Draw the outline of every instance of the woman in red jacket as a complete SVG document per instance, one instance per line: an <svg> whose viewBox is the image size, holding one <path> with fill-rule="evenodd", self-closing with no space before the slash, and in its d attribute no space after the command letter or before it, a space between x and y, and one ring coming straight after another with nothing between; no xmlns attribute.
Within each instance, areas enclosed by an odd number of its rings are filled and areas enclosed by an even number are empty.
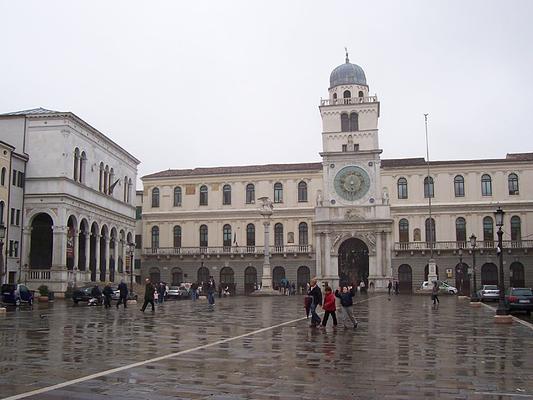
<svg viewBox="0 0 533 400"><path fill-rule="evenodd" d="M322 326L325 327L327 323L330 314L332 316L334 328L337 326L336 309L336 302L334 294L333 295L332 290L328 285L325 289L325 293L324 302L322 307L325 312L324 317L322 322Z"/></svg>

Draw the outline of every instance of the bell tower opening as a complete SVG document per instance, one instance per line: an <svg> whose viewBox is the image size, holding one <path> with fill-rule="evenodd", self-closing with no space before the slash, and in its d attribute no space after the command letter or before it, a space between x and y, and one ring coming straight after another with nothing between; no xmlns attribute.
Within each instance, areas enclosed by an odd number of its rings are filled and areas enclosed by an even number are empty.
<svg viewBox="0 0 533 400"><path fill-rule="evenodd" d="M361 281L365 282L365 286L368 287L369 265L369 251L367 245L362 240L355 238L350 238L342 243L339 249L338 256L338 273L340 286L358 285Z"/></svg>

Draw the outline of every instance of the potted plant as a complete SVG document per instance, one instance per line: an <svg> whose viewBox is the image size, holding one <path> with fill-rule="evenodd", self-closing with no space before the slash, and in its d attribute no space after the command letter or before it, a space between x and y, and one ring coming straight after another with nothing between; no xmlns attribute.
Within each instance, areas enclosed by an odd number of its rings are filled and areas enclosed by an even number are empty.
<svg viewBox="0 0 533 400"><path fill-rule="evenodd" d="M48 296L49 294L49 290L47 286L46 285L42 285L38 287L39 296L38 299L39 302L48 302L49 298Z"/></svg>

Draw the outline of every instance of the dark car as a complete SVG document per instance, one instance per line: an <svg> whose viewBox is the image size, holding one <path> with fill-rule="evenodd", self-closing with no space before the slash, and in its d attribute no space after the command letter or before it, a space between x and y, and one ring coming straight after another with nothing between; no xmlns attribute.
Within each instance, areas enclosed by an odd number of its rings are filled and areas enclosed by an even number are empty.
<svg viewBox="0 0 533 400"><path fill-rule="evenodd" d="M33 305L33 295L30 291L25 285L19 284L3 284L1 288L2 298L2 302L8 304L13 304L17 306L24 304Z"/></svg>
<svg viewBox="0 0 533 400"><path fill-rule="evenodd" d="M93 286L87 286L75 289L73 292L72 297L74 303L77 304L81 301L82 302L89 302L90 299L95 297L93 296L92 295L92 291L95 285L91 285ZM99 304L101 302L101 298L100 298L98 300L97 298ZM99 288L101 294L102 290L103 289Z"/></svg>
<svg viewBox="0 0 533 400"><path fill-rule="evenodd" d="M505 301L509 311L526 311L527 314L530 315L533 308L533 292L531 288L510 288L505 298Z"/></svg>

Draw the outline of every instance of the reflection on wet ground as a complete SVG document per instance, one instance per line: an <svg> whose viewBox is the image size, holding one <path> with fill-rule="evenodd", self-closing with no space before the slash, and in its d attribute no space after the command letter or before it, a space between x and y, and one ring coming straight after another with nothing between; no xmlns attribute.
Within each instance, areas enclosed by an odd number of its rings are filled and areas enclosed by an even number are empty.
<svg viewBox="0 0 533 400"><path fill-rule="evenodd" d="M511 326L494 325L490 309L469 307L468 302L454 297L442 297L439 310L432 310L429 297L377 295L369 298L357 296L355 310L360 323L357 331L340 329L310 329L306 319L213 346L82 382L29 398L36 399L291 399L318 397L334 397L338 399L488 399L533 398L533 330L516 322ZM303 297L241 298L220 299L212 309L204 302L168 302L154 312L141 313L135 305L125 310L81 306L75 307L63 301L30 309L10 310L0 321L0 394L4 397L37 389L106 370L216 342L304 316Z"/></svg>

